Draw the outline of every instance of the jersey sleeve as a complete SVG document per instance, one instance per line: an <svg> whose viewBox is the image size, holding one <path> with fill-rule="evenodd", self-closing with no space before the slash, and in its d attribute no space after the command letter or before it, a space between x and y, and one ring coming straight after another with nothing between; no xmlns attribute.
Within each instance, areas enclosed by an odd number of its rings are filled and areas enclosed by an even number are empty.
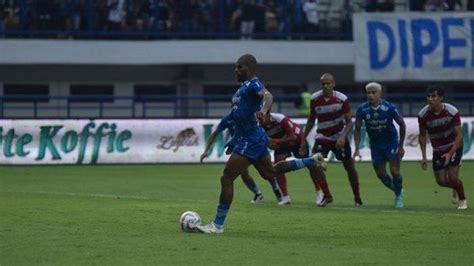
<svg viewBox="0 0 474 266"><path fill-rule="evenodd" d="M460 126L461 124L459 112L457 113L453 116L453 118L452 123L453 127Z"/></svg>
<svg viewBox="0 0 474 266"><path fill-rule="evenodd" d="M418 123L421 127L425 128L425 122L424 118L420 115L418 115Z"/></svg>
<svg viewBox="0 0 474 266"><path fill-rule="evenodd" d="M260 82L250 82L250 84L248 86L249 90L253 93L256 94L265 89L264 85Z"/></svg>
<svg viewBox="0 0 474 266"><path fill-rule="evenodd" d="M342 105L342 110L343 114L349 113L351 111L350 107L350 103L348 99L344 100L344 101Z"/></svg>
<svg viewBox="0 0 474 266"><path fill-rule="evenodd" d="M398 120L401 116L399 111L397 107L395 105L391 104L390 105L390 113L392 117L394 120Z"/></svg>
<svg viewBox="0 0 474 266"><path fill-rule="evenodd" d="M219 133L223 131L227 128L229 127L229 122L231 118L231 114L229 114L222 118L218 125L216 129L216 132Z"/></svg>

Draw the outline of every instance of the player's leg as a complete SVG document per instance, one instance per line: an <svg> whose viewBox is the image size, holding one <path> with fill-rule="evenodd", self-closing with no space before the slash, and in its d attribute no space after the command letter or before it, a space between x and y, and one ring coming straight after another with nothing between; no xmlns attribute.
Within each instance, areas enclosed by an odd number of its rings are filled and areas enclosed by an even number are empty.
<svg viewBox="0 0 474 266"><path fill-rule="evenodd" d="M467 203L464 190L463 183L459 177L459 173L461 165L462 149L463 148L459 148L453 155L449 164L447 171L448 177L448 181L456 192L458 196L459 199L458 204L458 209L467 209Z"/></svg>
<svg viewBox="0 0 474 266"><path fill-rule="evenodd" d="M233 184L234 180L240 175L241 175L244 169L247 169L251 162L245 157L235 153L233 153L227 162L221 178L221 191L216 215L214 220L209 224L196 227L200 232L205 233L223 233L223 228L224 222L233 199L233 191L234 193Z"/></svg>
<svg viewBox="0 0 474 266"><path fill-rule="evenodd" d="M281 205L290 204L291 202L288 192L286 175L285 174L281 174L276 177L276 179L279 187L281 191L282 195L281 201L278 203ZM277 163L281 161L284 161L289 155L288 153L275 151L274 155L274 159L275 163Z"/></svg>
<svg viewBox="0 0 474 266"><path fill-rule="evenodd" d="M396 159L392 160L389 160L390 171L393 178L393 185L394 191L396 195L400 194L403 188L403 178L400 173L400 160Z"/></svg>
<svg viewBox="0 0 474 266"><path fill-rule="evenodd" d="M311 166L308 169L311 178L313 182L313 183L317 183L321 187L321 191L316 190L316 194L315 201L318 207L324 207L328 204L333 202L333 197L329 189L328 183L327 182L325 173L321 167L317 167Z"/></svg>
<svg viewBox="0 0 474 266"><path fill-rule="evenodd" d="M394 191L395 194L394 203L395 208L402 208L404 207L403 196L403 178L400 173L400 159L398 159L398 155L397 154L396 158L391 158L389 161L390 171L392 175L393 179Z"/></svg>
<svg viewBox="0 0 474 266"><path fill-rule="evenodd" d="M351 148L349 142L346 142L344 148L340 150L336 149L332 149L337 159L341 161L347 173L351 188L353 192L355 205L357 207L361 207L363 204L360 196L359 185L359 181L358 174L355 168L355 164L352 158L351 153Z"/></svg>
<svg viewBox="0 0 474 266"><path fill-rule="evenodd" d="M456 166L450 166L448 169L448 174L449 182L452 186L454 190L455 190L458 196L458 209L467 209L467 203L464 190L463 183L459 177L460 164Z"/></svg>
<svg viewBox="0 0 474 266"><path fill-rule="evenodd" d="M392 178L391 176L387 174L386 167L386 163L388 159L385 155L385 149L380 149L376 147L371 147L371 153L372 163L373 167L378 179L388 188L392 191L395 191L395 189Z"/></svg>
<svg viewBox="0 0 474 266"><path fill-rule="evenodd" d="M248 189L254 193L254 196L252 200L251 199L251 203L257 203L262 201L263 200L263 196L261 191L255 182L255 180L250 175L248 169L246 169L242 172L241 176L242 180Z"/></svg>
<svg viewBox="0 0 474 266"><path fill-rule="evenodd" d="M308 170L315 189L316 194L315 201L318 206L323 207L332 202L333 200L332 196L329 190L329 187L326 180L326 176L324 171L322 167L308 166ZM323 157L327 157L329 149L324 149L322 145L318 145L314 144L312 151L312 154L320 153ZM309 153L308 151L304 154L300 154L299 148L295 148L292 152L295 158L303 158L308 157Z"/></svg>
<svg viewBox="0 0 474 266"><path fill-rule="evenodd" d="M271 162L271 158L269 154L267 154L257 161L253 163L255 168L256 168L260 175L262 177L267 180L270 184L278 202L281 202L282 198L282 196L280 188L278 184L276 176L276 172L274 171L272 162ZM268 170L270 166L273 169ZM260 165L265 164L265 167ZM267 159L270 160L270 162L267 161Z"/></svg>

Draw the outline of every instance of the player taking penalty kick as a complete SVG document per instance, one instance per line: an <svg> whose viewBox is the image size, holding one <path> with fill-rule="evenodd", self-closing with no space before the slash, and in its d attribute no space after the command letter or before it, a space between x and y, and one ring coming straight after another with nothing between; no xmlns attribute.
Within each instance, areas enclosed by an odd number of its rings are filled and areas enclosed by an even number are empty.
<svg viewBox="0 0 474 266"><path fill-rule="evenodd" d="M370 144L372 163L377 176L385 186L395 193L395 197L394 202L395 208L404 208L402 189L402 183L403 179L400 173L400 162L404 154L404 150L403 146L406 130L406 126L404 121L396 107L387 101L381 98L381 93L382 89L381 85L375 82L371 82L365 86L368 101L360 105L357 109L354 136L355 148L353 158L360 156L359 148L362 122L364 123L370 140ZM394 121L398 124L400 133L399 138L393 122ZM386 173L386 166L387 161L389 163L391 176Z"/></svg>
<svg viewBox="0 0 474 266"><path fill-rule="evenodd" d="M234 149L225 166L221 179L221 191L216 215L213 221L206 225L199 225L195 227L199 232L206 233L223 233L224 229L224 223L232 202L234 190L233 185L234 180L245 170L252 164L265 179L270 180L279 175L284 173L314 165L319 166L324 160L320 154L316 154L311 157L286 161L282 161L274 165L272 164L270 155L267 148L268 142L268 138L262 127L257 123L257 119L262 119L265 114L269 113L273 100L272 94L266 90L262 82L256 77L257 63L256 59L253 55L245 54L238 59L235 65L235 72L237 80L242 83L232 98L232 108L231 115L235 122Z"/></svg>

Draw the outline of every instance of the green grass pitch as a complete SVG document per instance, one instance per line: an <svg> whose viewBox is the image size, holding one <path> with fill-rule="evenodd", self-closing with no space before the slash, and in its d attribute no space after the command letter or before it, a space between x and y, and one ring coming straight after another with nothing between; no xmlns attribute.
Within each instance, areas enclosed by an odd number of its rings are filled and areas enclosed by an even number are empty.
<svg viewBox="0 0 474 266"><path fill-rule="evenodd" d="M289 206L278 206L269 186L252 168L251 172L264 193L265 203L255 205L250 203L252 196L240 179L236 179L234 201L226 221L224 235L212 235L181 232L177 221L181 213L187 210L197 211L206 223L214 217L220 187L219 178L223 168L222 164L200 165L67 166L0 166L0 265L174 265L179 264L216 265L365 265L474 265L474 161L465 161L461 171L470 209L459 211L451 202L451 191L437 186L431 171L422 171L417 163L407 162L402 165L405 188L405 210L393 209L393 196L376 178L370 164L361 162L356 165L360 175L361 191L365 206L361 209L354 209L349 184L341 164L330 163L328 173L328 181L336 202L325 208L316 208L314 201L314 188L305 169L288 174L288 185L293 204Z"/></svg>

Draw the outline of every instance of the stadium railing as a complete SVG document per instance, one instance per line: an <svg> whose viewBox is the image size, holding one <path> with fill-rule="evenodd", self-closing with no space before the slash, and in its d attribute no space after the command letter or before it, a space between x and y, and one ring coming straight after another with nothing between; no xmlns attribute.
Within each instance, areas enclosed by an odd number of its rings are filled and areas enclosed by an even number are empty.
<svg viewBox="0 0 474 266"><path fill-rule="evenodd" d="M95 118L193 118L220 117L230 111L230 95L196 95L178 96L170 95L112 96L108 95L62 96L2 95L0 99L0 118L6 119L13 118ZM416 116L420 108L426 104L424 93L412 93L408 94L394 93L386 97L399 108L404 116ZM446 102L450 102L459 108L462 116L474 116L474 93L460 93L446 98ZM276 94L273 111L280 112L285 112L291 109L296 113L296 108L292 106L296 96L281 94ZM355 94L347 94L354 110L358 104L366 100L365 95Z"/></svg>

